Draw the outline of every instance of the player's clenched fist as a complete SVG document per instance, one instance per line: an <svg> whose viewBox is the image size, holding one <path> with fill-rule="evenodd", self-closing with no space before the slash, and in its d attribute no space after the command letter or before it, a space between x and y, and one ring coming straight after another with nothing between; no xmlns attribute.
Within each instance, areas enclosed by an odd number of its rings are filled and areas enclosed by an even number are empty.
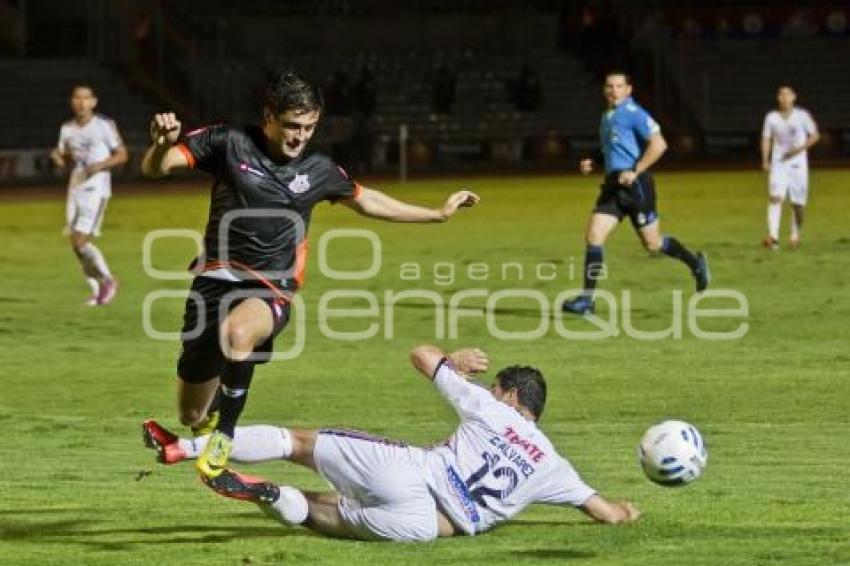
<svg viewBox="0 0 850 566"><path fill-rule="evenodd" d="M176 143L179 138L181 123L174 113L159 113L154 115L150 125L150 133L152 142L157 145L172 145Z"/></svg>

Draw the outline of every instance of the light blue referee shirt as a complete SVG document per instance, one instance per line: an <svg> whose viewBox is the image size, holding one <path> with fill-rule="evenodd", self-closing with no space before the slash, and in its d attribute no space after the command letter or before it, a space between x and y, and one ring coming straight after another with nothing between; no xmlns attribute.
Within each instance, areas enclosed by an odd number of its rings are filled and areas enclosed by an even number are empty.
<svg viewBox="0 0 850 566"><path fill-rule="evenodd" d="M600 142L606 174L613 171L632 170L641 157L651 135L660 132L660 126L648 113L630 97L614 108L606 110L601 119L600 126Z"/></svg>

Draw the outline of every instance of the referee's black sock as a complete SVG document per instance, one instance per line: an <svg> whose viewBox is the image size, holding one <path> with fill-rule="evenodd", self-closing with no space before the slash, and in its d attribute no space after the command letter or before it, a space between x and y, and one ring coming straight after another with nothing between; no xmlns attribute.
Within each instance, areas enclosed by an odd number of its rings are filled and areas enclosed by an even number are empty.
<svg viewBox="0 0 850 566"><path fill-rule="evenodd" d="M254 362L224 360L222 365L220 389L218 395L220 399L220 413L219 420L216 430L222 432L233 439L236 424L243 410L247 400L247 396L254 370Z"/></svg>
<svg viewBox="0 0 850 566"><path fill-rule="evenodd" d="M661 252L670 257L675 258L687 264L691 271L695 271L700 266L697 257L692 253L675 238L671 236L664 236L662 240Z"/></svg>
<svg viewBox="0 0 850 566"><path fill-rule="evenodd" d="M587 298L592 298L596 287L597 280L602 277L602 273L604 265L604 248L600 246L588 244L586 248L584 268L584 290L583 295Z"/></svg>

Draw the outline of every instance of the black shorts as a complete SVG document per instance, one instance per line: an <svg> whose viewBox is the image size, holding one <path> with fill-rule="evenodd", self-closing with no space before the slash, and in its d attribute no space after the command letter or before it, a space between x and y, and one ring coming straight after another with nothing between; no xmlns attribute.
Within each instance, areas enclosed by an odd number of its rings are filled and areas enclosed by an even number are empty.
<svg viewBox="0 0 850 566"><path fill-rule="evenodd" d="M648 172L640 173L631 186L625 186L618 183L619 171L615 171L606 175L605 180L601 187L601 192L597 200L593 212L611 215L616 217L621 221L625 216L629 217L634 227L639 229L655 222L658 218L654 180Z"/></svg>
<svg viewBox="0 0 850 566"><path fill-rule="evenodd" d="M185 306L182 334L182 348L177 365L177 373L181 380L190 383L203 383L219 375L224 356L219 339L220 322L228 312L248 297L257 297L269 304L272 312L274 323L272 334L264 343L256 347L254 351L258 358L252 361L259 363L265 363L270 359L273 348L273 340L281 332L288 322L290 306L262 283L255 281L233 282L199 276L193 280L191 291Z"/></svg>

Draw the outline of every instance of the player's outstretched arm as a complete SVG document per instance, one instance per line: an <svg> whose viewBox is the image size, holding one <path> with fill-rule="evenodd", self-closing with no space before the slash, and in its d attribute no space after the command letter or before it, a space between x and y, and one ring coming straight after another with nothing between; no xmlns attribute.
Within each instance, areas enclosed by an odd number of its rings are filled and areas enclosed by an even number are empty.
<svg viewBox="0 0 850 566"><path fill-rule="evenodd" d="M190 165L184 153L175 146L180 134L181 124L174 113L162 113L154 115L150 125L151 146L146 150L141 163L141 171L144 176L151 178L159 178L169 174L172 170L180 168L188 168Z"/></svg>
<svg viewBox="0 0 850 566"><path fill-rule="evenodd" d="M458 373L465 375L471 375L486 372L489 367L489 360L485 352L477 348L464 348L449 354L444 353L440 348L430 345L422 345L415 348L411 353L411 360L415 368L427 378L433 380L437 369L442 359L447 358Z"/></svg>
<svg viewBox="0 0 850 566"><path fill-rule="evenodd" d="M475 193L467 190L458 191L450 195L440 208L431 209L403 202L377 190L365 188L357 198L343 201L348 206L362 215L390 221L422 223L431 222L443 222L449 219L460 207L471 207L478 203L480 199Z"/></svg>
<svg viewBox="0 0 850 566"><path fill-rule="evenodd" d="M580 508L584 512L596 521L605 524L616 524L632 522L637 520L640 516L640 512L634 505L627 501L618 501L610 502L606 500L601 496L597 494L590 497Z"/></svg>

